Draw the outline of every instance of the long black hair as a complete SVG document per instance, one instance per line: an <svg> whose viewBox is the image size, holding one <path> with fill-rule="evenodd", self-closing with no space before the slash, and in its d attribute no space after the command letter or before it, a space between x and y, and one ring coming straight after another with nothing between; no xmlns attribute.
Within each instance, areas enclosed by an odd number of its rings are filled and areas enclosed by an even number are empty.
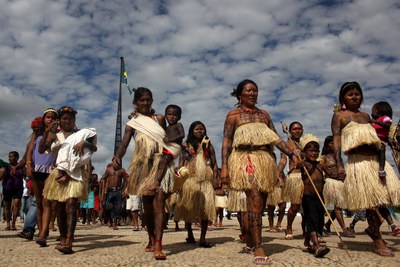
<svg viewBox="0 0 400 267"><path fill-rule="evenodd" d="M194 121L190 126L186 141L186 143L190 144L195 150L196 151L197 151L199 143L199 142L195 136L194 135L194 128L199 125L201 125L204 127L205 131L205 135L208 139L207 132L205 125L202 122L198 121Z"/></svg>
<svg viewBox="0 0 400 267"><path fill-rule="evenodd" d="M329 143L333 141L333 137L334 136L330 135L326 137L324 143L324 145L322 149L321 155L325 155L329 154Z"/></svg>

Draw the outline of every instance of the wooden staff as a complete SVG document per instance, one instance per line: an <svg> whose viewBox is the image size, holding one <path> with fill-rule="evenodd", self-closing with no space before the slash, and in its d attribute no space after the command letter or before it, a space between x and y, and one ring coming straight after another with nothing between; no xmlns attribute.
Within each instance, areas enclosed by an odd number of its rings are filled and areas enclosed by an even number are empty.
<svg viewBox="0 0 400 267"><path fill-rule="evenodd" d="M347 245L343 242L342 238L338 231L338 230L333 221L328 210L313 181L308 171L304 165L303 168L313 187L317 195L320 202L324 208L325 211L329 219L335 230L336 234L339 238L347 254L352 261L352 258L348 250L348 249ZM282 128L283 132L287 135L289 141L290 140L294 145L294 141L291 138L289 134L288 127L281 121ZM300 156L295 152L296 156L300 159Z"/></svg>

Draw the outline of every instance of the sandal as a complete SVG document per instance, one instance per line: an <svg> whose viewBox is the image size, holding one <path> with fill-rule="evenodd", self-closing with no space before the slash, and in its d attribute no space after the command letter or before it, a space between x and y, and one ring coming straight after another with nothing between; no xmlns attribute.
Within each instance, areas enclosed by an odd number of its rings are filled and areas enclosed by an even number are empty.
<svg viewBox="0 0 400 267"><path fill-rule="evenodd" d="M159 244L161 248L161 251L154 251L154 258L157 260L166 260L166 255L162 250L163 246L162 245L161 240L157 240L159 241L155 241L155 244Z"/></svg>
<svg viewBox="0 0 400 267"><path fill-rule="evenodd" d="M393 252L389 249L387 248L383 249L384 248L380 249L374 249L374 253L378 254L379 256L386 257L393 257L395 256Z"/></svg>
<svg viewBox="0 0 400 267"><path fill-rule="evenodd" d="M255 256L253 260L253 262L257 265L268 265L272 264L272 260L267 256Z"/></svg>
<svg viewBox="0 0 400 267"><path fill-rule="evenodd" d="M315 253L315 251L311 246L307 246L303 248L302 251L305 252L313 254Z"/></svg>
<svg viewBox="0 0 400 267"><path fill-rule="evenodd" d="M17 230L16 226L12 226L10 230L15 231Z"/></svg>
<svg viewBox="0 0 400 267"><path fill-rule="evenodd" d="M36 242L39 246L40 244L40 247L47 247L47 244L46 239L45 239L38 237L36 238Z"/></svg>
<svg viewBox="0 0 400 267"><path fill-rule="evenodd" d="M167 257L166 256L164 252L160 251L158 252L154 252L154 258L157 260L166 260Z"/></svg>
<svg viewBox="0 0 400 267"><path fill-rule="evenodd" d="M243 247L243 252L249 254L254 255L254 253L255 247L251 248L247 246L245 247Z"/></svg>
<svg viewBox="0 0 400 267"><path fill-rule="evenodd" d="M10 226L6 226L8 227L4 227L6 228L4 229L8 231L12 229L11 228Z"/></svg>
<svg viewBox="0 0 400 267"><path fill-rule="evenodd" d="M289 234L288 235L287 230L285 230L285 240L293 240L294 239L293 234Z"/></svg>
<svg viewBox="0 0 400 267"><path fill-rule="evenodd" d="M59 245L56 246L56 249L61 252L65 254L72 254L75 252L72 250L72 246L59 244Z"/></svg>
<svg viewBox="0 0 400 267"><path fill-rule="evenodd" d="M314 256L317 258L321 258L323 257L330 252L330 249L326 247L320 247L315 251Z"/></svg>
<svg viewBox="0 0 400 267"><path fill-rule="evenodd" d="M396 236L400 234L400 227L397 226L390 234L392 236Z"/></svg>
<svg viewBox="0 0 400 267"><path fill-rule="evenodd" d="M342 237L355 238L355 234L351 232L348 228L345 228L349 231L346 233L347 232L343 232L339 235Z"/></svg>

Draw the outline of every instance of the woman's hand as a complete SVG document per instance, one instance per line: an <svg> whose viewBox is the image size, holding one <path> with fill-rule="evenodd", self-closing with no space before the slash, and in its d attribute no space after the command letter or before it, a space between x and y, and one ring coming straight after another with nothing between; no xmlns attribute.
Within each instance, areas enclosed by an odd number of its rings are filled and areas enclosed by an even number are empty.
<svg viewBox="0 0 400 267"><path fill-rule="evenodd" d="M112 160L112 164L115 170L116 169L117 169L121 167L121 159L117 158L119 157L114 156Z"/></svg>
<svg viewBox="0 0 400 267"><path fill-rule="evenodd" d="M85 141L82 141L80 142L73 147L74 154L78 156L82 156L84 151L85 145Z"/></svg>
<svg viewBox="0 0 400 267"><path fill-rule="evenodd" d="M222 166L221 169L220 177L222 181L222 183L228 185L230 183L230 179L227 166L225 165L226 166Z"/></svg>

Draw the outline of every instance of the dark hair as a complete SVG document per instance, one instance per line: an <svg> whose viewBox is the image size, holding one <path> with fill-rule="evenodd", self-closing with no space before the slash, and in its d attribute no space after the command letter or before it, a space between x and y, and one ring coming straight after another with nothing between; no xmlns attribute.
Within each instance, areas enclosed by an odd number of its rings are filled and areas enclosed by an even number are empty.
<svg viewBox="0 0 400 267"><path fill-rule="evenodd" d="M326 137L324 141L324 145L322 149L321 155L325 155L329 154L329 147L328 149L329 143L333 141L333 137L334 136L330 135Z"/></svg>
<svg viewBox="0 0 400 267"><path fill-rule="evenodd" d="M295 125L297 124L300 125L303 130L303 125L299 122L297 121L292 122L289 126L289 132L294 126Z"/></svg>
<svg viewBox="0 0 400 267"><path fill-rule="evenodd" d="M149 94L152 101L153 101L153 96L151 90L147 88L143 87L139 87L135 90L134 94L133 103L134 105L143 95L147 93L148 94Z"/></svg>
<svg viewBox="0 0 400 267"><path fill-rule="evenodd" d="M361 98L361 103L363 100L363 93L360 84L357 82L354 81L350 82L345 82L341 87L339 94L339 101L342 106L344 103L344 97L347 92L352 89L356 89L360 92Z"/></svg>
<svg viewBox="0 0 400 267"><path fill-rule="evenodd" d="M204 127L205 131L205 136L207 136L207 131L205 126L202 122L198 121L194 121L190 126L189 131L187 137L186 143L188 143L196 150L197 150L199 142L198 141L194 136L194 128L199 125L202 125Z"/></svg>
<svg viewBox="0 0 400 267"><path fill-rule="evenodd" d="M305 151L313 147L315 147L319 149L319 143L315 141L311 141L307 143L303 149L303 151Z"/></svg>
<svg viewBox="0 0 400 267"><path fill-rule="evenodd" d="M178 112L178 116L180 120L182 112L181 106L180 108L179 106L174 104L172 104L168 105L165 109L165 114L166 114L168 109L176 109Z"/></svg>
<svg viewBox="0 0 400 267"><path fill-rule="evenodd" d="M250 84L250 83L255 85L256 88L258 89L258 88L257 84L253 81L249 79L244 79L246 80L243 80L238 84L236 88L235 87L231 93L231 96L235 97L239 100L245 85Z"/></svg>
<svg viewBox="0 0 400 267"><path fill-rule="evenodd" d="M38 132L38 136L39 136L43 135L46 127L45 124L45 117L47 113L51 112L55 114L56 115L56 119L59 118L59 113L53 108L50 108L46 109L43 113L43 114L42 118Z"/></svg>
<svg viewBox="0 0 400 267"><path fill-rule="evenodd" d="M13 151L9 152L9 154L13 154L15 157L19 158L19 153L16 151Z"/></svg>
<svg viewBox="0 0 400 267"><path fill-rule="evenodd" d="M381 101L374 104L373 107L375 107L377 111L377 114L379 117L384 116L389 116L387 117L392 118L393 114L393 111L391 106L388 102L384 101Z"/></svg>
<svg viewBox="0 0 400 267"><path fill-rule="evenodd" d="M67 113L73 115L74 119L75 118L77 113L79 113L76 110L71 107L67 106L62 106L58 111L58 118L59 118L63 117L61 116Z"/></svg>

